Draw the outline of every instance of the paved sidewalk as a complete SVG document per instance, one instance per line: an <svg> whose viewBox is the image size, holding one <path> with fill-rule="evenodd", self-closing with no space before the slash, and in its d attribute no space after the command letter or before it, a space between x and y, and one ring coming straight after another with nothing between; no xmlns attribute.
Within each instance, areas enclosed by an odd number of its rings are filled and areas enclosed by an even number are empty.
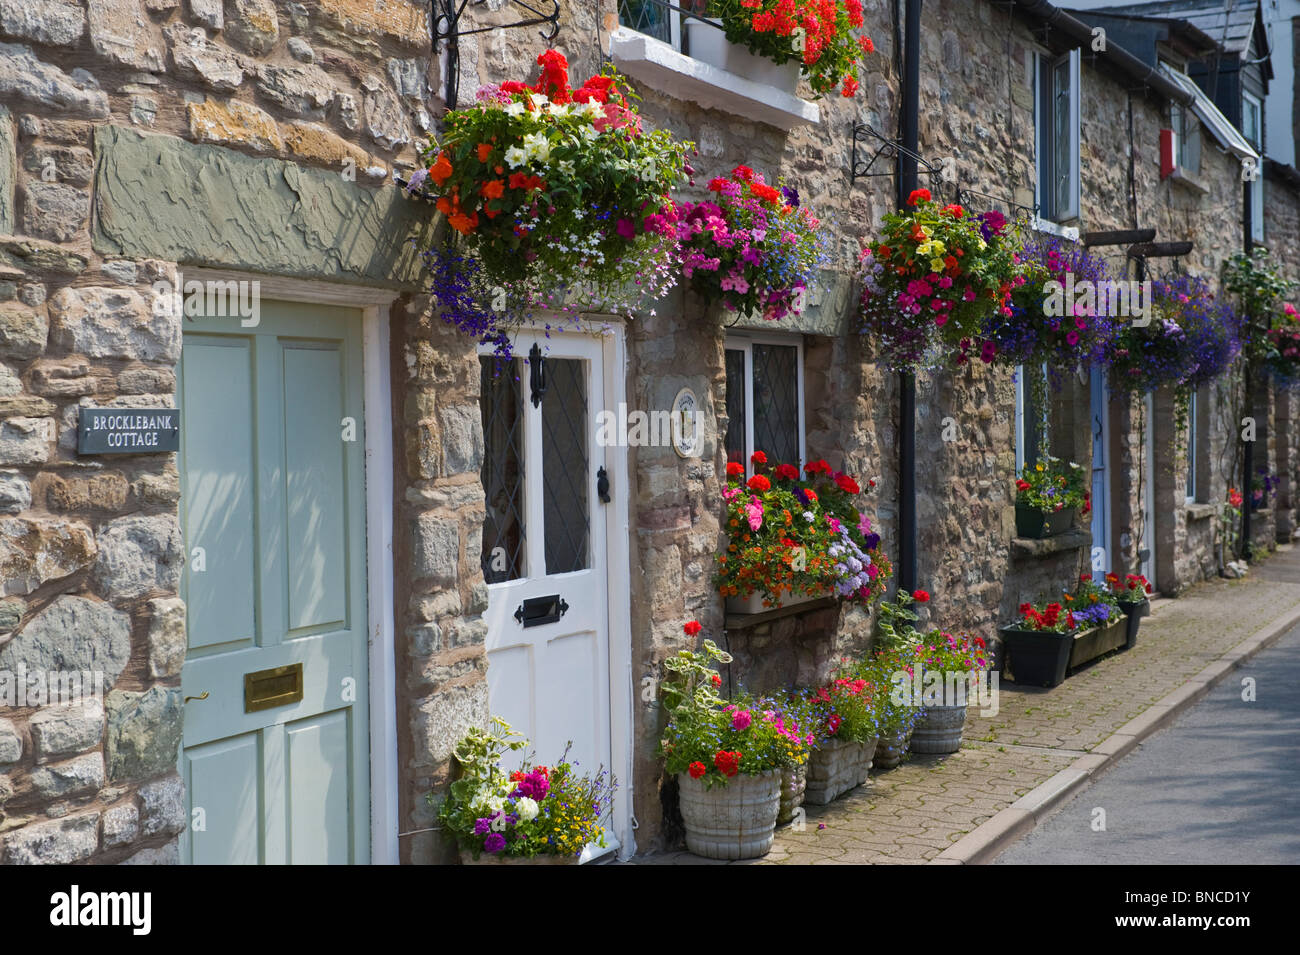
<svg viewBox="0 0 1300 955"><path fill-rule="evenodd" d="M802 832L789 827L778 830L774 849L766 858L732 863L711 862L683 852L636 857L638 864L917 864L969 854L951 849L959 839L1006 810L1036 787L1082 760L1085 772L1112 762L1100 753L1088 755L1125 724L1144 713L1154 722L1169 708L1152 706L1179 690L1191 696L1204 689L1204 671L1238 645L1284 621L1300 619L1300 548L1287 548L1252 569L1247 579L1206 581L1176 600L1155 600L1152 615L1144 619L1136 647L1113 654L1073 673L1061 686L1049 690L1002 683L998 715L983 718L971 707L961 752L947 756L912 756L901 767L872 776L871 783L825 807L808 807ZM1112 756L1120 752L1114 739L1101 748Z"/></svg>

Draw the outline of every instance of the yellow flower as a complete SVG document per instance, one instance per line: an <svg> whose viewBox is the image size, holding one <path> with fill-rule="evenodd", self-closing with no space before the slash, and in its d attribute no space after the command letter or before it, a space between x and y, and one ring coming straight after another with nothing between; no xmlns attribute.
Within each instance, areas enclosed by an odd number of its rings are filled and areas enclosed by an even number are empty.
<svg viewBox="0 0 1300 955"><path fill-rule="evenodd" d="M942 272L945 267L945 264L942 259L934 258L931 261L931 271L937 273Z"/></svg>

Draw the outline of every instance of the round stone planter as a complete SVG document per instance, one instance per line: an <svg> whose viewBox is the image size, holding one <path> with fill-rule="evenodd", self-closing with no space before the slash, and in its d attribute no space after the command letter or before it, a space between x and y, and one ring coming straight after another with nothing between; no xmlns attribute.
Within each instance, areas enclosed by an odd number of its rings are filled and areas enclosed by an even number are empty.
<svg viewBox="0 0 1300 955"><path fill-rule="evenodd" d="M967 709L966 705L957 706L946 705L926 707L916 725L910 745L911 751L920 754L945 754L958 752L960 746Z"/></svg>
<svg viewBox="0 0 1300 955"><path fill-rule="evenodd" d="M807 776L807 763L794 767L783 769L781 783L780 804L777 819L777 825L783 825L791 822L796 811L803 805L806 788Z"/></svg>
<svg viewBox="0 0 1300 955"><path fill-rule="evenodd" d="M782 770L774 769L754 776L736 775L725 784L717 784L710 788L686 774L678 774L680 810L685 824L687 849L692 853L706 858L721 859L757 858L767 854L772 846L781 797Z"/></svg>
<svg viewBox="0 0 1300 955"><path fill-rule="evenodd" d="M545 854L531 857L508 856L500 854L481 853L476 860L469 850L460 850L461 863L465 865L577 865L579 861L579 855L562 856Z"/></svg>
<svg viewBox="0 0 1300 955"><path fill-rule="evenodd" d="M879 738L873 759L873 768L879 771L895 768L901 763L908 750L915 726L910 726L904 730L896 734Z"/></svg>
<svg viewBox="0 0 1300 955"><path fill-rule="evenodd" d="M695 18L689 18L684 21L688 38L689 54L692 58L754 82L775 87L792 95L797 89L800 76L800 62L796 59L779 65L766 57L753 54L744 45L730 43L718 20L707 23Z"/></svg>
<svg viewBox="0 0 1300 955"><path fill-rule="evenodd" d="M836 798L867 781L877 742L873 739L866 742L858 742L835 740L822 742L813 750L808 764L807 785L804 800L809 805L827 805Z"/></svg>

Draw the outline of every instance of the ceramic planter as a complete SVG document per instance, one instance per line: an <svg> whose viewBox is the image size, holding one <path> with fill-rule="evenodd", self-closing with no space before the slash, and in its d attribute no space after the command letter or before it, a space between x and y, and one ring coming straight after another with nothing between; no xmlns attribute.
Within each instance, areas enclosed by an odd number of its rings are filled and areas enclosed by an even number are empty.
<svg viewBox="0 0 1300 955"><path fill-rule="evenodd" d="M1017 537L1032 539L1040 539L1064 533L1074 527L1076 508L1067 508L1054 512L1043 512L1017 501L1015 508Z"/></svg>
<svg viewBox="0 0 1300 955"><path fill-rule="evenodd" d="M729 42L719 20L710 20L716 27L695 18L689 18L684 21L688 39L688 49L691 57L751 81L775 87L793 95L799 85L800 65L797 59L779 65L766 57L751 53L745 46Z"/></svg>
<svg viewBox="0 0 1300 955"><path fill-rule="evenodd" d="M827 805L836 798L867 781L876 745L876 739L865 742L834 740L822 742L812 751L808 766L805 802L811 805Z"/></svg>
<svg viewBox="0 0 1300 955"><path fill-rule="evenodd" d="M1074 630L1063 633L1021 629L1017 627L1006 627L1000 629L1006 654L1009 658L1014 684L1055 687L1065 680L1074 643Z"/></svg>
<svg viewBox="0 0 1300 955"><path fill-rule="evenodd" d="M781 794L782 770L773 769L757 775L736 775L724 784L719 783L710 788L686 774L678 774L680 810L685 824L687 848L692 853L706 858L723 859L755 858L767 854L772 847Z"/></svg>
<svg viewBox="0 0 1300 955"><path fill-rule="evenodd" d="M1144 597L1140 600L1132 601L1119 600L1119 605L1127 616L1125 649L1131 649L1136 643L1141 618L1150 614L1150 601Z"/></svg>
<svg viewBox="0 0 1300 955"><path fill-rule="evenodd" d="M479 857L475 859L469 850L460 850L461 863L465 865L578 865L580 856L576 855L561 856L544 854L531 857L520 857L497 854L480 853Z"/></svg>
<svg viewBox="0 0 1300 955"><path fill-rule="evenodd" d="M725 603L726 612L732 614L756 614L779 608L795 606L819 600L828 595L812 595L783 593L782 597L775 607L763 606L764 594L759 590L746 597L727 597Z"/></svg>
<svg viewBox="0 0 1300 955"><path fill-rule="evenodd" d="M932 706L925 708L914 730L910 745L912 752L920 754L945 754L958 752L960 746L967 708L965 704L958 706L954 705Z"/></svg>
<svg viewBox="0 0 1300 955"><path fill-rule="evenodd" d="M1127 618L1123 616L1114 621L1076 634L1070 656L1069 667L1074 668L1100 657L1113 650L1123 647L1126 641Z"/></svg>
<svg viewBox="0 0 1300 955"><path fill-rule="evenodd" d="M873 759L873 767L877 770L886 770L894 768L901 763L908 750L914 727L911 726L895 734L880 737L877 746Z"/></svg>
<svg viewBox="0 0 1300 955"><path fill-rule="evenodd" d="M780 804L777 819L777 825L783 825L791 822L796 811L803 805L807 779L807 763L794 767L789 767L783 770L781 781Z"/></svg>

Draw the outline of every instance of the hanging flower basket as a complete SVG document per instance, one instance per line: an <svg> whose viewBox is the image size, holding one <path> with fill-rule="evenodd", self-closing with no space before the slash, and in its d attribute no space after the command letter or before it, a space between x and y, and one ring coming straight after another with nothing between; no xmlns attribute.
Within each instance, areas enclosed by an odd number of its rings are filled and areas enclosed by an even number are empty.
<svg viewBox="0 0 1300 955"><path fill-rule="evenodd" d="M774 320L803 311L815 274L828 260L827 241L818 219L802 204L797 191L787 186L773 187L746 165L737 166L729 177L711 179L708 188L715 196L710 200L679 205L677 233L680 241L683 273L693 291L707 302L720 304L728 312Z"/></svg>
<svg viewBox="0 0 1300 955"><path fill-rule="evenodd" d="M421 152L426 166L411 177L407 191L433 201L449 227L448 241L423 253L431 278L430 290L445 320L508 355L510 331L539 309L557 310L572 317L581 309L628 313L644 300L659 297L677 281L676 216L669 194L691 171L685 157L688 147L663 130L645 130L614 70L590 78L579 89L570 88L565 57L554 49L539 56L542 76L533 87L517 80L480 88L475 106L448 112L444 136L431 138Z"/></svg>
<svg viewBox="0 0 1300 955"><path fill-rule="evenodd" d="M881 237L862 252L863 274L862 310L865 330L878 335L881 361L898 370L964 363L975 355L988 364L998 355L995 341L981 338L993 313L1010 314L1010 292L1025 280L1019 262L1020 242L1018 232L996 211L969 218L960 205L939 206L926 189L913 191L907 212L886 214Z"/></svg>
<svg viewBox="0 0 1300 955"><path fill-rule="evenodd" d="M862 0L686 0L680 5L689 11L709 17L721 25L723 31L701 24L693 29L691 19L686 21L692 36L691 56L696 57L695 33L707 30L726 36L726 40L776 64L792 64L803 71L818 97L839 87L842 96L851 97L859 90L858 66L875 49L870 37L856 33L864 24ZM735 72L730 65L714 63Z"/></svg>
<svg viewBox="0 0 1300 955"><path fill-rule="evenodd" d="M726 547L718 556L714 582L723 597L741 602L758 595L762 605L731 604L756 612L799 600L835 596L847 602L872 603L881 597L893 570L881 547L881 540L857 502L864 490L853 477L833 470L823 459L808 463L801 478L798 468L790 464L769 465L765 452L757 451L752 458L757 472L746 481L744 466L737 461L727 464L728 486L724 491Z"/></svg>

